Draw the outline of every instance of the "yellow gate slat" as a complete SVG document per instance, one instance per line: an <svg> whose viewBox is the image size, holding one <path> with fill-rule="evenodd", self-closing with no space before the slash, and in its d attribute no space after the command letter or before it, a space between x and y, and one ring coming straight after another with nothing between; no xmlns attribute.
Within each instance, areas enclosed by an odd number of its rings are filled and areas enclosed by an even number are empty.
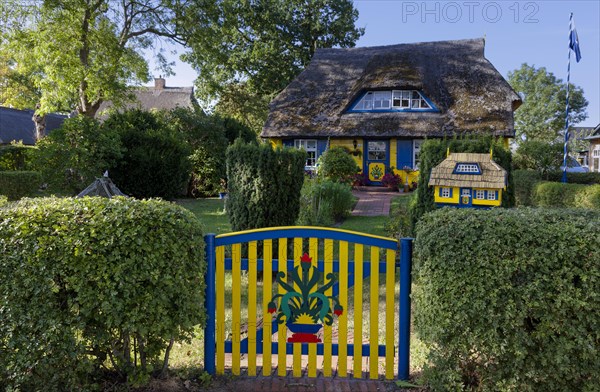
<svg viewBox="0 0 600 392"><path fill-rule="evenodd" d="M248 279L248 351L248 376L256 376L256 313L256 293L257 271L257 241L250 241L248 247L248 260L249 264Z"/></svg>
<svg viewBox="0 0 600 392"><path fill-rule="evenodd" d="M268 310L268 305L272 297L272 240L264 240L263 245L263 328L263 350L262 361L263 375L265 376L270 375L272 368L271 339L272 341L272 317Z"/></svg>
<svg viewBox="0 0 600 392"><path fill-rule="evenodd" d="M348 241L339 241L339 300L344 309L342 314L339 318L338 343L338 375L341 377L347 377L347 341L346 337L348 336L347 330L348 300L348 294L347 290L348 286Z"/></svg>
<svg viewBox="0 0 600 392"><path fill-rule="evenodd" d="M386 253L386 351L385 364L386 362L385 378L389 380L393 379L394 361L394 332L395 292L395 250L388 249Z"/></svg>
<svg viewBox="0 0 600 392"><path fill-rule="evenodd" d="M294 377L300 377L302 369L301 366L301 343L293 343L293 373ZM303 242L302 238L294 238L294 268L300 264L300 260L302 256L302 250ZM294 282L294 287L296 291L300 291L299 286Z"/></svg>
<svg viewBox="0 0 600 392"><path fill-rule="evenodd" d="M332 326L324 325L324 340L323 363L323 374L326 378L331 376L332 348ZM333 240L329 239L325 239L324 242L324 281L328 281L326 277L328 274L333 273ZM332 288L328 288L325 292L326 297L332 296ZM333 309L330 310L333 316Z"/></svg>
<svg viewBox="0 0 600 392"><path fill-rule="evenodd" d="M286 347L287 331L285 324L278 324L278 376L285 376L287 371ZM284 238L279 239L278 260L278 270L285 273L287 279L287 239ZM278 294L285 294L285 289L279 285L278 290Z"/></svg>
<svg viewBox="0 0 600 392"><path fill-rule="evenodd" d="M362 378L362 324L363 320L362 311L363 271L363 244L354 244L354 264L355 268L354 301L354 357L353 372L354 378Z"/></svg>
<svg viewBox="0 0 600 392"><path fill-rule="evenodd" d="M241 244L232 244L232 372L235 376L240 374L240 326L241 304Z"/></svg>
<svg viewBox="0 0 600 392"><path fill-rule="evenodd" d="M378 338L379 322L378 318L379 294L379 248L371 245L370 266L370 325L370 338L369 375L370 379L378 379Z"/></svg>
<svg viewBox="0 0 600 392"><path fill-rule="evenodd" d="M308 353L308 377L316 377L316 372L317 352L315 343L308 343L309 348ZM311 265L316 268L318 265L318 238L309 238L309 255L312 259ZM317 290L316 286L310 289L311 294ZM312 277L314 272L311 270L309 277L310 278Z"/></svg>
<svg viewBox="0 0 600 392"><path fill-rule="evenodd" d="M224 374L225 342L225 284L225 276L224 272L225 268L225 260L224 256L225 252L224 246L220 246L216 248L216 374Z"/></svg>

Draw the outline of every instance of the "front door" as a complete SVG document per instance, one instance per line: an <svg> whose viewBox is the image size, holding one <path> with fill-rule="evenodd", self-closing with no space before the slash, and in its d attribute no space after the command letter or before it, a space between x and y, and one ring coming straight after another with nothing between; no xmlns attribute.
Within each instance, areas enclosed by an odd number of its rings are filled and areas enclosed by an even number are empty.
<svg viewBox="0 0 600 392"><path fill-rule="evenodd" d="M469 207L472 206L472 193L470 188L461 188L460 198L459 202L461 206Z"/></svg>
<svg viewBox="0 0 600 392"><path fill-rule="evenodd" d="M366 145L364 159L364 169L368 175L369 181L371 185L381 185L381 180L385 173L386 166L389 166L389 140L365 140Z"/></svg>

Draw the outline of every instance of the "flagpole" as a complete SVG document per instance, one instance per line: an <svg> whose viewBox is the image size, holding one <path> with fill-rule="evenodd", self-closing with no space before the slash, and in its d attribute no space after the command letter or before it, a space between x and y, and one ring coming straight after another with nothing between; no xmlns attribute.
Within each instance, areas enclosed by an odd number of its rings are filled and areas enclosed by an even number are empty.
<svg viewBox="0 0 600 392"><path fill-rule="evenodd" d="M565 133L563 165L562 183L567 183L567 160L568 156L569 126L568 114L569 110L569 95L570 73L571 45L571 33L573 29L572 24L573 14L571 11L570 15L569 28L569 40L568 57L567 80L566 101L565 124Z"/></svg>

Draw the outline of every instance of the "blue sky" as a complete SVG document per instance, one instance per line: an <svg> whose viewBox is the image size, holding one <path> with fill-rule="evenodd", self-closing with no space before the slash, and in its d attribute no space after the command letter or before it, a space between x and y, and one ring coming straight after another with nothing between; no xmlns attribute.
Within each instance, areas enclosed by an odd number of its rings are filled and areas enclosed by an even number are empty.
<svg viewBox="0 0 600 392"><path fill-rule="evenodd" d="M367 29L356 46L371 46L404 43L486 37L485 55L506 79L508 72L519 68L523 62L544 68L566 82L568 48L569 16L572 11L579 38L582 57L578 64L571 55L571 83L584 88L584 94L588 101L588 118L578 126L596 126L600 121L600 0L576 1L415 1L394 1L355 0L354 4L359 12L358 26ZM190 86L195 78L195 73L188 65L177 62L176 75L168 78L167 86Z"/></svg>

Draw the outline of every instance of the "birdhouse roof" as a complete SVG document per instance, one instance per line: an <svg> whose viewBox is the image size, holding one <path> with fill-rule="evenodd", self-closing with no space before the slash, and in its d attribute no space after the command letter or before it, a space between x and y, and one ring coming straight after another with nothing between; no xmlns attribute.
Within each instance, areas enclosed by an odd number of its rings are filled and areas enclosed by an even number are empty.
<svg viewBox="0 0 600 392"><path fill-rule="evenodd" d="M487 188L504 189L506 185L507 172L495 162L491 159L490 154L466 153L452 153L441 163L432 169L428 186L435 186L462 187L479 188ZM475 171L467 173L459 169L466 168L470 168L474 169L476 165L478 172Z"/></svg>

